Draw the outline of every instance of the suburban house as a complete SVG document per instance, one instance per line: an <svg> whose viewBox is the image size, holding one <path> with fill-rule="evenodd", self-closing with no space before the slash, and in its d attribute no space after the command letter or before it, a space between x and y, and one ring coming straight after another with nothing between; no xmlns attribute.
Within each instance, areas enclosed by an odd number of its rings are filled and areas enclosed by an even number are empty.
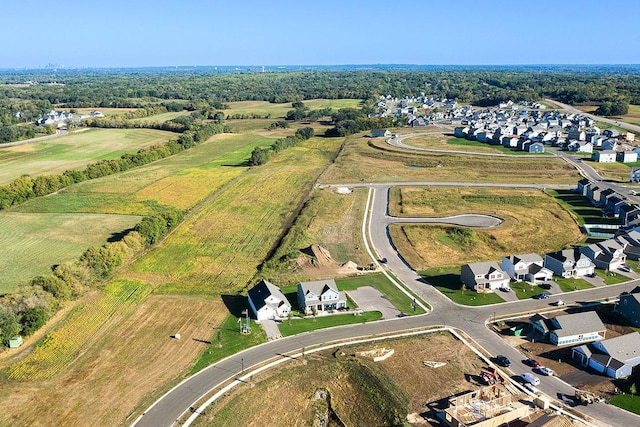
<svg viewBox="0 0 640 427"><path fill-rule="evenodd" d="M612 150L603 150L597 152L593 154L593 160L603 163L614 162L616 161L616 152Z"/></svg>
<svg viewBox="0 0 640 427"><path fill-rule="evenodd" d="M524 144L523 148L523 152L524 151L531 153L542 153L546 150L545 149L543 144L539 142L532 142L534 143Z"/></svg>
<svg viewBox="0 0 640 427"><path fill-rule="evenodd" d="M482 262L466 264L461 267L461 281L468 289L472 289L478 292L491 292L502 287L508 286L510 279L506 273L500 269L495 261Z"/></svg>
<svg viewBox="0 0 640 427"><path fill-rule="evenodd" d="M613 239L608 239L608 240L588 245L580 248L581 253L587 256L595 265L598 268L606 270L615 270L624 264L626 260L626 256L624 252L624 247L625 245Z"/></svg>
<svg viewBox="0 0 640 427"><path fill-rule="evenodd" d="M552 271L555 275L566 278L573 277L579 277L593 274L594 272L595 266L587 256L582 253L576 248L574 249L567 249L545 255L544 263L544 267Z"/></svg>
<svg viewBox="0 0 640 427"><path fill-rule="evenodd" d="M615 311L635 326L640 328L640 287L637 287L629 293L622 293L614 308ZM638 347L638 348L640 352L640 347Z"/></svg>
<svg viewBox="0 0 640 427"><path fill-rule="evenodd" d="M568 344L583 343L605 339L606 329L596 312L592 311L565 315L552 318L547 318L541 314L537 314L531 317L529 322L534 332L542 338L547 339L553 344L559 346Z"/></svg>
<svg viewBox="0 0 640 427"><path fill-rule="evenodd" d="M628 259L636 260L640 260L640 232L635 230L631 230L616 236L616 240L625 246L624 251Z"/></svg>
<svg viewBox="0 0 640 427"><path fill-rule="evenodd" d="M543 259L537 254L529 253L531 254L513 255L502 258L501 265L502 270L507 273L512 280L523 280L533 282L551 280L553 272L543 266Z"/></svg>
<svg viewBox="0 0 640 427"><path fill-rule="evenodd" d="M279 288L266 280L262 280L248 291L248 296L249 304L257 320L260 321L269 319L272 320L287 318L291 310L291 305L282 293Z"/></svg>
<svg viewBox="0 0 640 427"><path fill-rule="evenodd" d="M633 151L621 151L617 152L617 161L625 163L630 163L639 161L638 160L638 156L637 152Z"/></svg>
<svg viewBox="0 0 640 427"><path fill-rule="evenodd" d="M640 363L640 334L636 332L577 347L572 350L572 358L579 360L582 365L590 367L610 377L617 379L627 377L632 374L633 368Z"/></svg>
<svg viewBox="0 0 640 427"><path fill-rule="evenodd" d="M341 309L346 308L346 295L342 292L338 291L336 283L333 279L323 280L297 283L297 293L298 303L301 310L308 314L315 312L322 312L330 310Z"/></svg>
<svg viewBox="0 0 640 427"><path fill-rule="evenodd" d="M386 137L391 136L391 132L389 130L385 129L373 129L371 132L371 136L374 137Z"/></svg>

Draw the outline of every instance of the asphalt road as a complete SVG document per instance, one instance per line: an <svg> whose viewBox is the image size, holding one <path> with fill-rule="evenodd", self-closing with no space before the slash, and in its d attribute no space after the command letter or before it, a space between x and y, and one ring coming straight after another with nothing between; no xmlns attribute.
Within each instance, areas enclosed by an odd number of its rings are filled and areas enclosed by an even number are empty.
<svg viewBox="0 0 640 427"><path fill-rule="evenodd" d="M214 364L184 381L162 397L133 424L140 426L170 426L184 414L194 410L193 405L206 394L227 381L241 376L243 367L247 370L251 367L278 358L288 358L286 354L325 343L418 329L436 325L447 326L460 329L476 343L493 355L504 354L514 362L513 373L519 374L530 370L518 361L526 358L489 329L486 322L492 318L508 316L552 308L549 304L561 298L568 304L582 304L591 301L614 297L639 285L640 281L555 295L546 300L524 300L482 307L472 307L457 305L429 285L403 261L393 246L388 235L388 225L397 220L387 215L389 185L376 184L371 187L374 194L368 227L370 240L378 256L387 258L386 266L408 287L430 304L432 311L427 315L403 317L377 322L339 327L306 333L269 342L246 350ZM596 404L578 408L587 415L600 420L611 426L628 426L640 424L640 417L606 404ZM546 394L571 405L574 388L555 377L540 377L541 383L538 388Z"/></svg>

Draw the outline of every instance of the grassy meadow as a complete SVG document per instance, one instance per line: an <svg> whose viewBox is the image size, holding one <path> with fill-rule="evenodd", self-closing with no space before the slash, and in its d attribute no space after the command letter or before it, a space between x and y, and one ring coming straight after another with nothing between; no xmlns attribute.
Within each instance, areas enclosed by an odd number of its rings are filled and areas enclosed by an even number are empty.
<svg viewBox="0 0 640 427"><path fill-rule="evenodd" d="M32 213L0 212L0 243L3 248L3 255L0 259L0 270L3 274L0 278L0 294L14 291L19 284L26 283L35 276L49 273L53 265L77 259L88 247L104 245L112 235L131 228L140 221L141 217L128 215L48 213L44 214Z"/></svg>
<svg viewBox="0 0 640 427"><path fill-rule="evenodd" d="M189 114L189 112L184 110L180 111L168 112L150 116L141 118L131 119L132 122L145 123L145 124L162 123L166 121L174 119L178 117L184 116Z"/></svg>
<svg viewBox="0 0 640 427"><path fill-rule="evenodd" d="M580 241L583 236L573 217L557 203L555 199L538 190L522 190L483 188L418 188L405 187L392 189L389 206L390 214L400 216L443 216L467 213L480 213L500 217L504 222L497 227L476 229L443 225L408 225L394 224L389 229L394 242L405 259L416 271L435 267L458 266L466 263L499 259L506 255L531 252L540 253L561 249L570 244Z"/></svg>
<svg viewBox="0 0 640 427"><path fill-rule="evenodd" d="M58 174L70 169L80 169L91 163L101 160L115 159L126 153L135 153L138 149L165 142L176 137L176 133L149 129L90 129L47 140L0 149L0 185L5 184L23 175L35 176L49 174Z"/></svg>
<svg viewBox="0 0 640 427"><path fill-rule="evenodd" d="M250 169L225 187L209 201L193 212L157 249L134 264L130 270L137 274L150 274L155 277L162 276L164 283L157 291L169 293L214 293L238 291L248 286L256 274L258 267L276 244L288 222L340 144L340 139L327 140L320 138L313 138L293 148L286 150L261 167Z"/></svg>
<svg viewBox="0 0 640 427"><path fill-rule="evenodd" d="M373 139L369 137L369 133L360 133L348 137L341 155L322 177L321 183L378 182L413 182L417 181L430 182L436 181L469 182L534 183L547 184L574 184L581 178L575 169L560 159L550 156L544 158L524 156L512 157L494 157L426 152L421 153L414 150L399 149L388 145L381 138Z"/></svg>
<svg viewBox="0 0 640 427"><path fill-rule="evenodd" d="M264 101L238 101L227 103L230 108L222 110L226 115L232 115L236 114L245 115L249 115L254 114L262 116L269 115L270 118L281 118L286 116L287 112L293 109L291 102L283 103L271 103ZM311 109L315 109L332 108L336 110L342 108L358 108L362 101L358 99L315 99L313 100L303 100L304 104ZM234 125L234 121L230 121L230 125Z"/></svg>

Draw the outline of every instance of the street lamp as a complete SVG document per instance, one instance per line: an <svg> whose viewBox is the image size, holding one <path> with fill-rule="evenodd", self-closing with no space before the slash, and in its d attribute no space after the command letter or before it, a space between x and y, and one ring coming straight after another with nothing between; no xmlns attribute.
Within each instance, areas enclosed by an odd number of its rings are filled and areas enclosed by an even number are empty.
<svg viewBox="0 0 640 427"><path fill-rule="evenodd" d="M245 372L244 371L244 365L243 358L241 358L241 373Z"/></svg>

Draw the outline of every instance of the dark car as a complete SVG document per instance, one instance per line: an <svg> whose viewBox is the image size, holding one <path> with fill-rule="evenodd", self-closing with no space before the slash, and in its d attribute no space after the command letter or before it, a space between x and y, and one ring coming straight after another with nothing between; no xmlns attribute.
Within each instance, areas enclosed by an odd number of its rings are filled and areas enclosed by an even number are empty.
<svg viewBox="0 0 640 427"><path fill-rule="evenodd" d="M498 355L496 358L498 364L499 364L504 367L507 367L511 366L511 362L510 361L506 356L502 355Z"/></svg>
<svg viewBox="0 0 640 427"><path fill-rule="evenodd" d="M532 297L535 299L545 299L549 298L549 294L547 293L541 293Z"/></svg>
<svg viewBox="0 0 640 427"><path fill-rule="evenodd" d="M541 366L539 362L538 362L534 359L529 358L529 359L524 360L524 362L523 363L534 368L538 368Z"/></svg>
<svg viewBox="0 0 640 427"><path fill-rule="evenodd" d="M548 290L551 289L551 284L547 283L542 283L538 285L540 288Z"/></svg>

